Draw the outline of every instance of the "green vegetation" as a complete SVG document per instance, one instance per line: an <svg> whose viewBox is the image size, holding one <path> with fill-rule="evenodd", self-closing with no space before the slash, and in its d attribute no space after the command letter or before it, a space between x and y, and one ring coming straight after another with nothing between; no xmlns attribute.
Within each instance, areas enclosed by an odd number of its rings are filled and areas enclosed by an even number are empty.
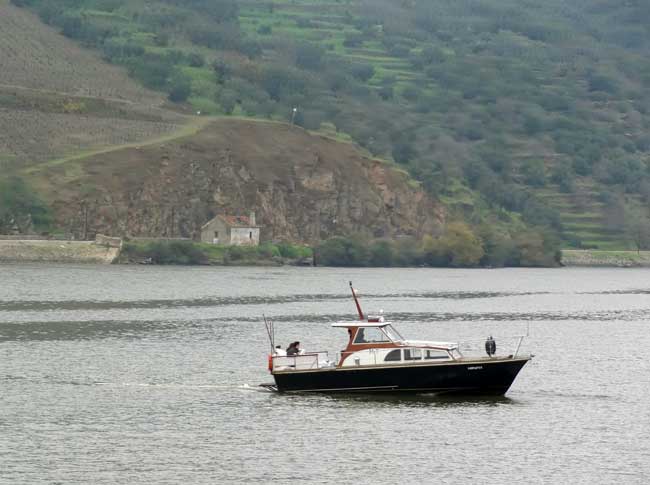
<svg viewBox="0 0 650 485"><path fill-rule="evenodd" d="M337 237L329 239L321 244L315 249L314 260L317 265L326 266L365 266L380 267L403 266L461 267L545 266L558 266L560 259L559 242L541 232L527 231L516 234L496 232L492 226L484 225L477 234L466 223L455 222L447 225L445 232L437 238L428 236L421 240L410 238L402 238L395 241L381 240L368 241L358 237L347 238Z"/></svg>
<svg viewBox="0 0 650 485"><path fill-rule="evenodd" d="M106 60L126 67L132 76L151 88L164 91L173 102L185 102L205 113L242 115L289 121L296 107L294 123L314 131L331 125L376 156L393 159L447 206L454 217L469 222L474 233L497 217L509 228L522 222L530 232L561 236L564 247L637 248L634 233L619 215L650 204L650 69L646 60L650 52L649 3L637 0L551 0L536 2L529 0L384 0L358 1L274 0L264 3L239 0L12 0L14 4L35 10L45 22L58 27L67 36L100 51Z"/></svg>
<svg viewBox="0 0 650 485"><path fill-rule="evenodd" d="M562 250L562 264L568 266L585 266L624 267L650 267L650 251L614 251L592 250Z"/></svg>
<svg viewBox="0 0 650 485"><path fill-rule="evenodd" d="M45 232L49 230L52 221L50 211L46 204L41 200L21 178L14 176L0 178L0 234L11 233L15 231L20 233Z"/></svg>
<svg viewBox="0 0 650 485"><path fill-rule="evenodd" d="M233 246L217 245L178 240L130 241L125 243L120 258L120 262L129 263L200 265L254 265L311 264L312 260L319 266L409 267L413 266L452 267L554 266L558 265L560 256L558 241L546 238L543 233L530 231L513 235L494 231L490 226L481 227L482 233L476 234L466 223L456 222L448 225L446 231L437 238L427 236L422 241L411 238L369 240L359 237L334 237L323 242L313 250L306 246L283 243L276 244L266 243L256 246Z"/></svg>
<svg viewBox="0 0 650 485"><path fill-rule="evenodd" d="M267 243L257 246L228 246L173 240L167 241L162 240L158 241L136 242L125 242L120 258L121 262L132 262L156 264L203 265L243 265L301 263L312 258L312 251L309 247L285 243L275 244Z"/></svg>

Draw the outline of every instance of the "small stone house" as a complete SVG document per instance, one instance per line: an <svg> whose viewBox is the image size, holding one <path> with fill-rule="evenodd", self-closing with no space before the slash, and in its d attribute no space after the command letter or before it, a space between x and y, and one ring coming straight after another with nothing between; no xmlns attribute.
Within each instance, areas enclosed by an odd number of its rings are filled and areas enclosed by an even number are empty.
<svg viewBox="0 0 650 485"><path fill-rule="evenodd" d="M260 237L260 226L256 226L255 213L251 212L249 216L218 215L201 227L201 242L213 244L234 245L259 245Z"/></svg>

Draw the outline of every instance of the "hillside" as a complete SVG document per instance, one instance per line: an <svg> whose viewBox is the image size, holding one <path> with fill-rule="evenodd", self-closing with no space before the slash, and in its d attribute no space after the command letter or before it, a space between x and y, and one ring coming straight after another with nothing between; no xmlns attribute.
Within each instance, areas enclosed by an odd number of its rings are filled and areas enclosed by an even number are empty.
<svg viewBox="0 0 650 485"><path fill-rule="evenodd" d="M407 170L454 219L467 221L476 229L497 222L511 232L521 224L560 236L565 247L625 248L650 245L650 74L646 61L650 48L647 2L639 1L589 0L536 2L516 0L412 0L397 2L390 0L300 0L264 2L245 0L12 0L13 4L28 9L82 47L90 47L105 60L126 69L131 77L180 106L207 114L244 116L286 121L342 139L352 139L374 156L395 162ZM100 139L100 144L131 141L117 133ZM132 126L126 133L139 135Z"/></svg>
<svg viewBox="0 0 650 485"><path fill-rule="evenodd" d="M31 175L31 180L53 207L57 225L81 238L86 233L101 233L143 237L174 236L192 237L200 233L200 227L217 213L246 213L250 210L257 211L257 220L264 226L262 239L301 241L313 243L335 235L362 234L370 237L421 236L439 233L445 213L419 188L410 182L408 176L384 163L364 157L353 146L310 134L300 128L278 123L237 120L214 121L195 135L171 141L121 149L55 165L45 164Z"/></svg>
<svg viewBox="0 0 650 485"><path fill-rule="evenodd" d="M14 0L16 4L32 8L44 19L78 42L96 48L109 61L126 66L134 78L206 113L235 114L288 120L296 107L295 122L310 129L335 129L337 133L350 135L373 154L399 162L434 196L463 218L477 221L504 210L519 212L527 224L561 232L566 246L629 246L629 228L618 214L641 213L648 224L650 125L650 72L646 69L650 38L645 20L649 14L646 1L597 0L530 2L494 0L459 1L437 0L350 0L343 2L304 0L258 2L249 0L127 1Z"/></svg>

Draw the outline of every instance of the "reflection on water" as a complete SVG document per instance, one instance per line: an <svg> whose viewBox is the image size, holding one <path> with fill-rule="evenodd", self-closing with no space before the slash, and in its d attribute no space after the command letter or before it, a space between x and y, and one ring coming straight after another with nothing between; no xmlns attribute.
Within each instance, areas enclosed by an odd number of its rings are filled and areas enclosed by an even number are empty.
<svg viewBox="0 0 650 485"><path fill-rule="evenodd" d="M497 270L117 267L0 265L0 483L180 483L266 483L299 479L322 483L388 483L397 479L422 482L522 481L537 483L644 483L650 472L649 414L650 332L650 270ZM510 336L531 333L523 345L537 356L522 370L506 397L468 397L388 394L278 395L257 386L272 379L265 368L269 346L262 321L262 313L276 323L277 339L284 344L298 339L309 349L339 351L345 343L346 333L330 328L329 323L357 318L346 286L352 279L367 313L381 309L406 337L481 343L491 333L503 351Z"/></svg>
<svg viewBox="0 0 650 485"><path fill-rule="evenodd" d="M144 309L151 308L214 307L233 305L269 305L300 302L319 302L350 299L350 294L298 294L293 295L266 297L253 296L245 297L217 297L186 299L115 301L79 300L49 301L19 300L0 301L0 311L65 310L93 310L128 308ZM537 293L523 292L517 293L495 292L438 292L436 293L393 294L370 294L363 296L367 300L387 300L397 298L453 299L471 299L525 296L544 293Z"/></svg>

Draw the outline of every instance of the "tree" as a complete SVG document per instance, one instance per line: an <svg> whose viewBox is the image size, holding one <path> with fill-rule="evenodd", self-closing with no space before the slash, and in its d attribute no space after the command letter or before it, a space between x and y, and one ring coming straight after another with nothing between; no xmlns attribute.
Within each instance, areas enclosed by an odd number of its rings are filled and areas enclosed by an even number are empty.
<svg viewBox="0 0 650 485"><path fill-rule="evenodd" d="M351 65L350 70L350 74L355 78L362 82L366 82L374 76L375 72L375 68L373 65L364 63L356 63Z"/></svg>
<svg viewBox="0 0 650 485"><path fill-rule="evenodd" d="M650 249L650 219L647 210L643 210L639 208L628 209L625 214L625 231L628 238L634 245L638 251Z"/></svg>
<svg viewBox="0 0 650 485"><path fill-rule="evenodd" d="M203 55L197 52L192 52L187 56L188 64L192 67L194 67L199 68L204 66L205 64L205 59Z"/></svg>
<svg viewBox="0 0 650 485"><path fill-rule="evenodd" d="M218 84L223 84L226 80L230 78L232 69L229 64L219 58L212 63L212 68L215 74L216 80Z"/></svg>
<svg viewBox="0 0 650 485"><path fill-rule="evenodd" d="M190 79L184 76L178 76L172 80L171 86L168 97L170 101L177 103L185 102L191 94L191 83Z"/></svg>
<svg viewBox="0 0 650 485"><path fill-rule="evenodd" d="M539 159L530 159L523 163L521 168L525 179L525 184L533 186L544 186L546 182L545 167L544 162Z"/></svg>
<svg viewBox="0 0 650 485"><path fill-rule="evenodd" d="M333 237L320 244L315 250L315 260L318 265L329 266L342 266L346 267L363 266L367 266L369 261L369 251L366 243L358 238Z"/></svg>
<svg viewBox="0 0 650 485"><path fill-rule="evenodd" d="M49 209L21 178L14 176L5 179L0 179L0 233L12 231L16 226L22 232L29 232L33 227L25 227L25 221L29 226L33 225L36 230L48 230L52 220Z"/></svg>
<svg viewBox="0 0 650 485"><path fill-rule="evenodd" d="M557 248L558 243L553 238L545 238L545 234L537 231L528 230L518 234L515 241L518 258L517 264L521 266L544 267L557 265L559 257L559 251Z"/></svg>
<svg viewBox="0 0 650 485"><path fill-rule="evenodd" d="M370 265L377 267L388 267L393 266L394 258L394 251L390 242L385 240L378 240L373 243L370 248Z"/></svg>
<svg viewBox="0 0 650 485"><path fill-rule="evenodd" d="M224 111L224 113L229 115L232 114L237 104L237 94L232 90L228 89L224 89L219 93L218 101Z"/></svg>
<svg viewBox="0 0 650 485"><path fill-rule="evenodd" d="M466 224L462 222L453 222L448 225L444 233L439 239L442 253L446 255L448 261L450 266L459 267L468 267L477 266L484 255L484 250L480 238L476 236L470 227Z"/></svg>
<svg viewBox="0 0 650 485"><path fill-rule="evenodd" d="M499 230L492 224L484 224L478 228L478 234L482 241L485 253L482 259L481 264L485 266L494 267L498 267L511 266L515 264L516 254L515 244L509 234Z"/></svg>
<svg viewBox="0 0 650 485"><path fill-rule="evenodd" d="M262 85L272 99L277 101L288 94L293 95L300 94L304 92L306 84L304 77L299 70L289 68L279 65L267 65L262 71Z"/></svg>
<svg viewBox="0 0 650 485"><path fill-rule="evenodd" d="M408 141L404 140L400 140L393 145L392 152L393 159L400 164L408 164L409 162L416 154L415 150L412 144Z"/></svg>
<svg viewBox="0 0 650 485"><path fill-rule="evenodd" d="M297 66L303 69L318 70L322 67L322 60L325 53L323 48L315 44L307 42L299 44L296 48L295 57L295 62Z"/></svg>

